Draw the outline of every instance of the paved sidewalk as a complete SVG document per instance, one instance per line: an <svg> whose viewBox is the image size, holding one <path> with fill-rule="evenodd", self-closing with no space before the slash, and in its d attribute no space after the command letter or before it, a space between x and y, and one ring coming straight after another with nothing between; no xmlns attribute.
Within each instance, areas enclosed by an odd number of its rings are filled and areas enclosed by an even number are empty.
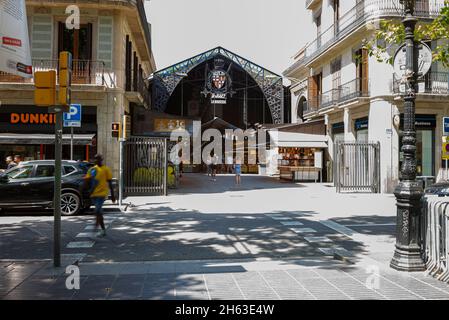
<svg viewBox="0 0 449 320"><path fill-rule="evenodd" d="M185 261L100 263L80 263L80 290L68 290L65 285L66 277L63 267L55 271L50 262L45 265L32 263L22 264L16 262L4 267L12 274L28 274L27 280L23 282L13 276L2 277L0 299L72 299L76 300L97 299L237 299L273 299L323 299L327 300L378 299L418 300L423 299L449 299L449 286L422 273L404 274L384 267L382 263L372 260L362 265L354 266L328 258L319 257L299 260L239 260Z"/></svg>
<svg viewBox="0 0 449 320"><path fill-rule="evenodd" d="M49 261L1 260L0 299L449 299L449 286L423 273L403 273L390 269L389 264L394 250L396 213L394 195L339 194L328 184L297 184L281 182L275 179L256 176L243 176L243 187L235 188L232 176L218 176L216 183L202 175L185 175L181 189L172 191L169 197L128 198L125 202L132 203L126 212L106 215L108 230L106 238L95 238L89 221L79 221L64 247L65 266L76 262L80 269L80 290L67 290L65 268L54 269ZM85 246L69 246L74 242L90 243Z"/></svg>

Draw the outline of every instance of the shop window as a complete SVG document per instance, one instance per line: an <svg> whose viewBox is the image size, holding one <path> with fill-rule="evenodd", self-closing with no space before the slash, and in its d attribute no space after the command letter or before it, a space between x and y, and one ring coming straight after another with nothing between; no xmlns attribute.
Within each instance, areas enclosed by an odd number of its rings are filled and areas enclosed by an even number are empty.
<svg viewBox="0 0 449 320"><path fill-rule="evenodd" d="M356 132L356 140L359 142L368 142L368 129L361 129Z"/></svg>
<svg viewBox="0 0 449 320"><path fill-rule="evenodd" d="M435 133L433 129L416 129L416 168L417 176L434 176L435 172L434 167L434 155L435 151L434 149ZM403 153L404 152L400 151L400 164L402 167L403 157ZM400 133L400 145L402 149L402 130Z"/></svg>
<svg viewBox="0 0 449 320"><path fill-rule="evenodd" d="M435 134L436 120L434 115L423 115L417 114L415 118L416 136L416 172L417 176L435 176ZM402 143L404 119L401 113L401 122L399 136L400 156L399 154L400 168L401 168L404 156L402 150Z"/></svg>

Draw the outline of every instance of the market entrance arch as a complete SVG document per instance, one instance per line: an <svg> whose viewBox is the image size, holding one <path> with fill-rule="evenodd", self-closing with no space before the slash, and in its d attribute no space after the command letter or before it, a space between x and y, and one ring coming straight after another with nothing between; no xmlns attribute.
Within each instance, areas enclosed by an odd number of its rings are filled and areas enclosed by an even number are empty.
<svg viewBox="0 0 449 320"><path fill-rule="evenodd" d="M256 113L260 115L254 117L254 123L269 123L280 124L284 122L284 89L281 76L266 69L244 58L221 47L217 47L159 71L154 74L152 86L153 108L158 111L172 113L176 108L171 105L176 98L172 96L180 96L180 111L183 116L188 116L188 112L198 107L194 104L188 107L189 101L185 99L184 84L193 84L198 90L193 90L191 94L197 101L201 99L201 86L206 86L208 79L208 70L211 71L216 60L223 60L224 68L229 71L234 90L238 93L242 91L245 97L237 96L243 104L252 101L259 101L255 103ZM242 120L246 120L246 116L251 116L245 113L250 109L244 109L241 115ZM265 106L268 111L269 119L266 118ZM255 94L258 90L260 95ZM240 123L239 127L244 128ZM245 104L245 108L250 107ZM200 110L206 113L208 111Z"/></svg>

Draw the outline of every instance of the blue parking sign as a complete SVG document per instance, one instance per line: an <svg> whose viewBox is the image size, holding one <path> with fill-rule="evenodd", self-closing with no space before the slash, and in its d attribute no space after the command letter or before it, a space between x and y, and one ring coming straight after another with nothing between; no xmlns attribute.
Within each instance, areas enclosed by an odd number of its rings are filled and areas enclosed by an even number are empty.
<svg viewBox="0 0 449 320"><path fill-rule="evenodd" d="M64 127L81 127L82 109L82 108L80 104L72 104L71 103L69 112L63 114L63 117Z"/></svg>
<svg viewBox="0 0 449 320"><path fill-rule="evenodd" d="M443 117L443 136L449 136L449 117Z"/></svg>

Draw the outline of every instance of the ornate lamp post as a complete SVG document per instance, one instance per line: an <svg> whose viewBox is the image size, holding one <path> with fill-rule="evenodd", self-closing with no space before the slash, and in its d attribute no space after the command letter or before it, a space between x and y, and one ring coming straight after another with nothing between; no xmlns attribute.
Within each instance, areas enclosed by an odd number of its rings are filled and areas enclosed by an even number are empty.
<svg viewBox="0 0 449 320"><path fill-rule="evenodd" d="M404 122L402 144L402 150L404 157L401 169L401 180L394 193L397 200L397 214L396 247L390 266L394 269L402 271L420 271L425 270L425 265L421 257L420 238L420 218L421 214L420 201L423 194L422 186L416 179L416 142L415 119L415 97L417 81L418 60L417 47L414 38L414 32L417 20L414 16L415 0L399 0L404 6L405 15L402 21L405 28L406 56L406 94L404 98Z"/></svg>

